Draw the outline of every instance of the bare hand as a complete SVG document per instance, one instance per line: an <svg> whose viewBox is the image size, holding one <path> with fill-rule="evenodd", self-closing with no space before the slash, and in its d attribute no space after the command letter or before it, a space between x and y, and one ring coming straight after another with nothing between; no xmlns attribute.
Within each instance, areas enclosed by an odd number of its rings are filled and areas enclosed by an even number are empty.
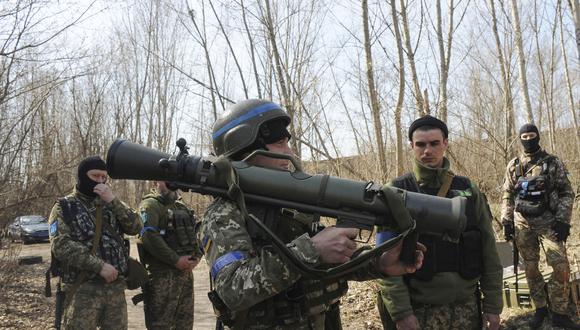
<svg viewBox="0 0 580 330"><path fill-rule="evenodd" d="M500 325L500 318L498 314L483 313L484 321L484 325L486 329L494 330L498 330Z"/></svg>
<svg viewBox="0 0 580 330"><path fill-rule="evenodd" d="M415 315L411 314L401 319L396 321L396 328L399 330L415 330L419 329L419 326L418 321Z"/></svg>
<svg viewBox="0 0 580 330"><path fill-rule="evenodd" d="M357 236L359 230L352 228L344 228L328 227L323 230L311 238L312 241L316 250L321 257L322 263L343 263L349 261L356 248L356 243L353 239Z"/></svg>
<svg viewBox="0 0 580 330"><path fill-rule="evenodd" d="M113 200L115 199L115 195L113 193L111 189L108 185L102 183L98 183L93 190L93 192L100 196L100 197L105 203L109 203Z"/></svg>
<svg viewBox="0 0 580 330"><path fill-rule="evenodd" d="M391 249L383 253L380 258L378 267L381 272L386 275L395 276L403 275L409 273L413 273L422 266L422 264L424 257L424 252L426 251L426 247L422 243L417 243L417 248L415 252L415 256L416 264L411 266L403 264L400 260L400 255L403 243L402 239L401 241Z"/></svg>
<svg viewBox="0 0 580 330"><path fill-rule="evenodd" d="M176 268L182 271L191 271L199 262L199 260L195 259L191 260L189 256L181 256L175 265Z"/></svg>
<svg viewBox="0 0 580 330"><path fill-rule="evenodd" d="M118 275L118 272L116 268L110 264L106 263L104 263L99 274L104 280L105 278L106 283L110 283L117 279Z"/></svg>

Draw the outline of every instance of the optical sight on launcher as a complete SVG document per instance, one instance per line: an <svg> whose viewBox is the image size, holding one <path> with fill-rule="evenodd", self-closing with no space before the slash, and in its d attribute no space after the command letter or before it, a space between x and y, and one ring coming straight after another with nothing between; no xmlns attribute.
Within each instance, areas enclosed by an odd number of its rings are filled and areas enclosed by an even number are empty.
<svg viewBox="0 0 580 330"><path fill-rule="evenodd" d="M331 268L321 269L310 267L296 258L286 245L253 215L248 215L272 240L273 244L285 259L306 277L330 279L353 273L366 264L370 258L377 257L404 239L401 261L413 264L418 233L426 232L443 235L458 239L466 225L465 209L466 201L464 197L444 198L411 192L370 182L357 181L319 174L311 175L302 171L301 164L292 156L257 150L241 161L230 161L223 157L205 157L190 155L184 139L176 141L180 151L176 156L122 139L117 139L109 148L107 156L108 175L115 179L125 179L167 181L173 187L206 195L227 197L236 200L246 200L295 210L320 216L335 218L337 227L355 228L372 232L375 226L387 226L397 233L395 237L373 248L367 245L361 248L349 262ZM291 160L295 170L289 171L270 169L250 165L245 161L257 155Z"/></svg>

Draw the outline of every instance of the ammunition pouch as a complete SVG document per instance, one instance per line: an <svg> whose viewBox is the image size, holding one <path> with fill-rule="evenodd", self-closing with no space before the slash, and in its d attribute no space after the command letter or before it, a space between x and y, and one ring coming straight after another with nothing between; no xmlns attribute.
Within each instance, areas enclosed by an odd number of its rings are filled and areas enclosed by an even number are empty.
<svg viewBox="0 0 580 330"><path fill-rule="evenodd" d="M458 243L442 240L439 236L433 235L421 235L418 241L426 246L428 257L426 256L423 262L423 266L412 275L413 278L423 281L430 281L436 273L445 272L457 272L463 279L474 279L481 275L483 258L482 253L482 245L481 234L479 230L468 230L463 233Z"/></svg>
<svg viewBox="0 0 580 330"><path fill-rule="evenodd" d="M483 271L483 264L482 237L481 232L477 229L472 230L468 230L463 233L460 239L459 248L459 268L458 272L463 279L473 279L479 277Z"/></svg>
<svg viewBox="0 0 580 330"><path fill-rule="evenodd" d="M128 270L126 278L127 286L128 290L133 290L143 286L143 285L149 281L148 273L144 266L138 261L133 258L129 257L128 262Z"/></svg>
<svg viewBox="0 0 580 330"><path fill-rule="evenodd" d="M527 178L519 177L516 186L516 190L518 193L515 202L515 210L525 216L538 216L543 214L547 209L548 199L546 179L543 175L536 176Z"/></svg>
<svg viewBox="0 0 580 330"><path fill-rule="evenodd" d="M423 281L428 281L432 279L436 273L443 272L456 272L463 278L468 280L476 278L481 275L483 268L483 253L481 233L477 225L477 217L475 213L475 200L471 193L471 183L468 178L460 176L454 176L446 197L451 198L457 196L465 196L467 200L466 217L467 215L467 225L458 242L452 242L447 240L443 240L441 236L426 233L419 235L418 241L426 246L427 250L422 267L413 274L405 275L406 280L411 278ZM399 188L415 192L420 192L433 195L437 194L438 190L429 188L421 189L411 173L408 173L393 180L393 185Z"/></svg>
<svg viewBox="0 0 580 330"><path fill-rule="evenodd" d="M162 236L170 248L175 251L180 255L187 255L196 252L196 221L194 215L184 206L183 208L179 207L178 208L169 210L169 216L167 220L167 224L166 233Z"/></svg>

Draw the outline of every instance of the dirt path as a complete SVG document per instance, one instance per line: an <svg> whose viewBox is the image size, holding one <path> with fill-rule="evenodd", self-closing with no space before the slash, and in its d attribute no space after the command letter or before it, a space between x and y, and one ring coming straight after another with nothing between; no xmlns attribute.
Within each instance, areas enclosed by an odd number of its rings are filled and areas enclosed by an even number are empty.
<svg viewBox="0 0 580 330"><path fill-rule="evenodd" d="M203 330L212 329L215 325L215 320L212 308L207 297L207 293L209 290L209 271L205 260L202 260L194 270L194 291L195 295L194 316L194 330ZM129 329L145 329L143 310L143 304L133 305L131 298L140 291L137 290L127 291L126 295L128 314L128 321ZM47 243L38 243L36 244L22 245L20 256L42 256L44 265L43 270L47 268L50 257L50 245ZM131 253L133 257L136 257L136 247L132 241ZM38 273L38 277L44 284L44 273Z"/></svg>

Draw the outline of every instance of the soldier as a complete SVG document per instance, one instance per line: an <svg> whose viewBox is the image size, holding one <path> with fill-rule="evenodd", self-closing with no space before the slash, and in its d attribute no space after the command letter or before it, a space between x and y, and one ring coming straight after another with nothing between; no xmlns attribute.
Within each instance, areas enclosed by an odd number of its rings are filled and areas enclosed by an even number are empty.
<svg viewBox="0 0 580 330"><path fill-rule="evenodd" d="M434 117L427 115L414 121L409 128L408 135L414 155L413 170L393 180L391 184L396 187L411 191L451 198L457 196L467 197L467 225L459 241L454 241L447 237L441 237L423 233L417 239L427 247L423 268L413 274L402 277L390 277L380 282L380 291L378 297L379 310L385 329L431 329L482 329L482 320L489 329L498 329L502 307L502 267L497 253L489 208L485 196L472 181L467 178L453 174L449 169L451 164L444 155L448 145L448 129L445 123ZM377 243L390 233L378 231Z"/></svg>
<svg viewBox="0 0 580 330"><path fill-rule="evenodd" d="M200 237L211 272L211 281L214 289L210 295L214 308L220 315L219 326L233 327L237 329L317 329L341 329L337 303L347 290L346 279L328 280L306 280L274 250L268 237L252 222L246 222L238 205L234 201L217 197L205 212L200 233ZM241 160L251 152L260 149L287 155L293 154L287 142L291 137L287 129L291 119L278 104L262 100L246 100L235 105L213 124L213 146L217 155L223 155L233 160ZM312 216L277 207L247 202L248 212L257 216L280 238L297 258L313 267L347 262L357 247L354 239L358 233L357 229L331 227L320 230L318 221ZM368 271L364 276L377 277L381 274L402 274L416 269L421 263L422 253L418 251L417 265L405 268L399 261L400 246L387 252L368 265ZM246 161L251 165L289 171L289 160L258 155Z"/></svg>
<svg viewBox="0 0 580 330"><path fill-rule="evenodd" d="M78 166L77 183L73 193L59 200L52 209L49 220L50 228L51 251L61 266L61 279L64 284L65 298L64 329L127 329L127 309L124 291L126 287L126 276L128 269L128 252L123 240L123 234L136 235L141 229L141 224L136 213L117 198L107 183L107 174L105 162L98 156L84 158ZM93 245L98 239L98 247Z"/></svg>
<svg viewBox="0 0 580 330"><path fill-rule="evenodd" d="M548 292L553 325L569 329L580 329L578 325L574 324L566 313L569 300L569 288L568 284L570 273L569 264L566 253L565 242L569 235L574 194L563 162L555 156L547 153L539 145L540 135L536 125L526 124L520 128L520 140L524 148L524 154L508 162L503 186L502 219L506 241L514 240L524 261L526 278L536 310L530 324L534 330L540 327L548 313L544 279L539 269L539 249L542 244L548 265L552 267L553 272L548 284Z"/></svg>
<svg viewBox="0 0 580 330"><path fill-rule="evenodd" d="M144 197L139 207L141 217L144 227L140 234L140 240L137 244L141 261L148 269L150 280L144 287L144 310L147 329L193 329L193 277L192 270L198 263L201 256L195 233L196 220L193 212L180 199L176 192L169 189L164 181L156 181L156 190Z"/></svg>

